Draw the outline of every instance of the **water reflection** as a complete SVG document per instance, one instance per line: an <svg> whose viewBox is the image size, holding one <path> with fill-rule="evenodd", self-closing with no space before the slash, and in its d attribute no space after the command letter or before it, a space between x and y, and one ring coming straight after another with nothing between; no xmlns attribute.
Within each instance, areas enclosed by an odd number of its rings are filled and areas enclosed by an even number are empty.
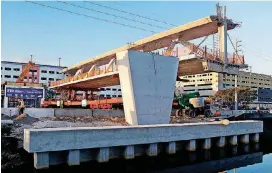
<svg viewBox="0 0 272 173"><path fill-rule="evenodd" d="M85 163L75 167L69 167L65 165L58 166L56 167L52 167L48 170L37 170L33 169L33 165L29 165L26 167L19 170L13 170L7 172L16 173L22 172L31 173L29 172L46 173L62 172L69 173L85 173L90 172L94 173L111 172L119 172L117 173L126 172L143 172L166 173L173 173L177 172L188 173L193 173L197 172L206 173L230 172L225 170L231 170L231 172L236 172L236 168L244 167L258 163L262 163L263 159L263 153L260 149L260 144L254 145L242 145L226 148L216 148L212 150L199 150L195 152L190 152L182 151L174 155L165 155L163 154L158 157L139 157L133 160L112 160L107 163L99 164L95 162L91 162Z"/></svg>

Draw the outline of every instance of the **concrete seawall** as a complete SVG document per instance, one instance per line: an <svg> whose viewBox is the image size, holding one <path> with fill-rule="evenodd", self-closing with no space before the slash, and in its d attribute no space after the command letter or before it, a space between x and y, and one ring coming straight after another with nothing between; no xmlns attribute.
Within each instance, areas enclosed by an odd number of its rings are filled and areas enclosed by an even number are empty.
<svg viewBox="0 0 272 173"><path fill-rule="evenodd" d="M98 110L85 109L81 109L67 108L63 109L57 108L25 108L25 109L24 113L27 114L32 117L38 118L43 117L62 116L103 116L120 117L124 117L124 113L123 110L102 110L96 109ZM17 116L19 113L18 108L1 108L1 113L7 116Z"/></svg>
<svg viewBox="0 0 272 173"><path fill-rule="evenodd" d="M120 127L72 128L33 129L25 129L24 134L24 149L30 153L34 153L34 165L36 169L47 168L51 165L54 165L67 162L70 165L78 165L82 162L93 160L100 162L106 162L110 159L123 157L127 159L132 159L137 156L143 155L156 156L161 152L166 152L173 155L177 151L184 148L189 151L195 151L198 146L208 151L212 146L213 141L216 141L218 147L223 147L227 144L232 145L236 145L240 143L248 144L250 141L255 142L259 142L259 135L263 130L263 123L259 121L240 121L232 122L226 126L222 125L218 122L206 123L182 124L151 125Z"/></svg>
<svg viewBox="0 0 272 173"><path fill-rule="evenodd" d="M93 110L89 109L85 109L65 108L63 109L59 108L25 108L24 114L25 113L32 117L38 118L43 117L62 116L101 116L120 117L125 117L124 115L124 111L119 109L115 110L113 109L107 110L97 109ZM20 113L19 112L18 108L1 108L1 113L7 116L16 116ZM175 111L177 110L172 110L171 115L175 115Z"/></svg>

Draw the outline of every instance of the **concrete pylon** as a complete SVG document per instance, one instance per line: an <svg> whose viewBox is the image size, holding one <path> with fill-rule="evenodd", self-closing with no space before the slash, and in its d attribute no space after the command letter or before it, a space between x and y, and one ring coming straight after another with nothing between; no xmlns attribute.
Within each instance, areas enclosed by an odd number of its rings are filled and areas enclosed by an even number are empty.
<svg viewBox="0 0 272 173"><path fill-rule="evenodd" d="M172 107L172 103L174 94L175 84L178 67L178 58L170 56L168 57L150 53L127 50L116 54L120 81L120 85L122 90L123 104L124 106L125 118L128 123L132 125L163 124L168 124L170 120L170 116Z"/></svg>
<svg viewBox="0 0 272 173"><path fill-rule="evenodd" d="M220 58L221 58L224 63L227 63L228 59L227 61L227 54L228 56L227 51L227 26L226 21L224 21L222 26L218 27L219 43Z"/></svg>

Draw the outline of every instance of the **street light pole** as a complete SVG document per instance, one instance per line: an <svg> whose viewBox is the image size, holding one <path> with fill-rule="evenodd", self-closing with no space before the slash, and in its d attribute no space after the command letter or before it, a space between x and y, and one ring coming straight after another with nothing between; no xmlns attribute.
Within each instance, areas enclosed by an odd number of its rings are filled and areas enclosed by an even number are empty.
<svg viewBox="0 0 272 173"><path fill-rule="evenodd" d="M236 74L235 77L235 110L238 110L238 102L237 89L237 78L238 74Z"/></svg>

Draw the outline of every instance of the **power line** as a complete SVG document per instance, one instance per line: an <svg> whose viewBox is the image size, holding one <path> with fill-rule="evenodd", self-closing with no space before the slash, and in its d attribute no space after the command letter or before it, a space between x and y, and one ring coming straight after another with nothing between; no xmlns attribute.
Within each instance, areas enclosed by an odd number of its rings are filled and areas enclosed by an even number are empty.
<svg viewBox="0 0 272 173"><path fill-rule="evenodd" d="M140 21L124 17L113 14L100 11L85 7L77 5L70 3L65 2L63 1L59 1L57 0L57 2L72 6L87 10L96 12L104 14L111 16L115 16L114 17L123 19L136 22L147 25L159 28L166 29L168 28L157 26L159 25L154 25Z"/></svg>
<svg viewBox="0 0 272 173"><path fill-rule="evenodd" d="M92 16L90 16L88 15L75 12L63 9L51 6L42 4L36 2L30 1L25 0L25 2L33 3L34 4L45 7L61 11L66 12L68 13L77 15L82 16L89 18L92 18L98 20L104 21L106 22L115 24L120 25L127 27L128 27L140 30L149 32L153 33L157 33L155 31L143 29L143 28L136 27L131 25L127 25L122 23L115 22L110 20L100 18Z"/></svg>
<svg viewBox="0 0 272 173"><path fill-rule="evenodd" d="M261 50L259 50L258 53L260 53L264 56L270 58L272 58L272 56L265 53ZM247 46L245 46L243 45L244 48L249 49L251 49ZM255 47L254 50L256 49Z"/></svg>
<svg viewBox="0 0 272 173"><path fill-rule="evenodd" d="M243 47L247 49L246 50L250 51L254 54L255 54L257 58L261 58L271 62L272 60L271 59L267 59L267 58L265 55L264 57L260 55L260 54L256 52L251 49L249 49L245 47Z"/></svg>
<svg viewBox="0 0 272 173"><path fill-rule="evenodd" d="M86 2L94 5L95 5L99 6L113 10L121 12L135 16L142 18L143 18L154 21L162 23L173 26L177 26L173 24L172 24L162 21L148 17L139 15L137 14L122 10L118 9L103 5L88 1L83 0Z"/></svg>
<svg viewBox="0 0 272 173"><path fill-rule="evenodd" d="M114 1L108 1L111 3L117 4L118 6L123 7L129 7L129 5L126 5L122 3L127 1L122 1L118 2ZM151 14L157 16L155 15L159 15L158 14L148 11L149 15Z"/></svg>

